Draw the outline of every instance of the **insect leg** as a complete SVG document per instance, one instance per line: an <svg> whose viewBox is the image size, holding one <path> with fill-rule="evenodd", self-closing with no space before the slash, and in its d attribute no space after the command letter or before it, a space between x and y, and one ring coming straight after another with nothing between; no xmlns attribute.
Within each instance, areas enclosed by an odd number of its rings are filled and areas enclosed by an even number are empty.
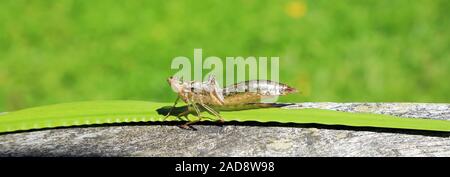
<svg viewBox="0 0 450 177"><path fill-rule="evenodd" d="M203 103L200 104L211 113L217 117L218 117L220 122L224 122L224 121L221 115L215 110L209 106Z"/></svg>
<svg viewBox="0 0 450 177"><path fill-rule="evenodd" d="M192 101L192 106L195 110L197 114L197 118L198 116L200 120L202 118L200 109L198 107L196 102Z"/></svg>
<svg viewBox="0 0 450 177"><path fill-rule="evenodd" d="M201 121L202 118L200 109L198 107L196 102L192 99L188 101L190 102L189 106L193 106L191 107L194 108L195 112L196 112L197 116L199 119L191 121L188 122L180 126L182 128L186 129L191 128L195 130L196 129L190 126L190 125L195 123Z"/></svg>
<svg viewBox="0 0 450 177"><path fill-rule="evenodd" d="M171 108L167 115L165 116L163 120L165 121L170 115L173 110L178 102L180 98L180 96L178 95L175 101L173 106Z"/></svg>

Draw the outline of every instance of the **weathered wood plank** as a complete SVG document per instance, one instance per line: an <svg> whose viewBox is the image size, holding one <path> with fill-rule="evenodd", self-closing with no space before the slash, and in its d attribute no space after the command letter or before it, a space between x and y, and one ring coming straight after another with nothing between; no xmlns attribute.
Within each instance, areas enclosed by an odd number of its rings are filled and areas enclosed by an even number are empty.
<svg viewBox="0 0 450 177"><path fill-rule="evenodd" d="M365 128L356 128L336 126L269 124L260 125L246 124L217 126L211 125L196 125L197 131L186 131L174 126L166 125L141 125L109 126L56 129L0 135L0 156L450 156L450 133L441 133ZM425 118L450 120L450 104L396 103L303 103L289 108L300 108L309 107L354 112L369 112L387 114L413 118L421 117Z"/></svg>

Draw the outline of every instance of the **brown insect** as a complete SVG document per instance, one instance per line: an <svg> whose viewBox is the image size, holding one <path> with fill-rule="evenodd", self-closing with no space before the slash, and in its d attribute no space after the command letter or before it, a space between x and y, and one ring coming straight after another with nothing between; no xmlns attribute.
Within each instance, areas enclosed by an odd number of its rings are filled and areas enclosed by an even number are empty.
<svg viewBox="0 0 450 177"><path fill-rule="evenodd" d="M181 127L186 128L191 124L200 121L205 116L201 116L201 112L206 111L218 118L221 123L223 119L219 113L219 111L233 111L251 109L273 107L279 107L284 104L265 103L261 103L261 99L285 95L297 92L296 89L285 84L267 80L254 80L246 81L231 85L221 89L214 76L210 75L207 81L203 82L193 81L184 82L175 77L168 78L168 83L178 94L177 98L173 106L171 106L169 110L165 107L157 110L159 114L165 114L166 118L171 115L178 117L186 117L190 114L196 115L199 119L195 121L190 121ZM188 105L184 107L175 107L177 104L180 98Z"/></svg>

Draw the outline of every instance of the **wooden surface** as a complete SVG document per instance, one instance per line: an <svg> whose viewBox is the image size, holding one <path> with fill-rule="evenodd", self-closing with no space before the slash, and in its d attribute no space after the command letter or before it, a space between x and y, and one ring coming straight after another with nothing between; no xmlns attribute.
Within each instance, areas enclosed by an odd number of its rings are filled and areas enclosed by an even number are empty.
<svg viewBox="0 0 450 177"><path fill-rule="evenodd" d="M62 128L0 135L0 156L450 156L450 133L446 133L369 128L358 128L338 126L304 125L286 124L230 123L222 126L212 125L196 125L197 131L187 131L172 125L157 125L143 124L110 125L90 127ZM369 112L394 115L411 118L423 117L424 118L450 120L450 104L368 103L301 103L288 109L299 109L307 107L353 112Z"/></svg>

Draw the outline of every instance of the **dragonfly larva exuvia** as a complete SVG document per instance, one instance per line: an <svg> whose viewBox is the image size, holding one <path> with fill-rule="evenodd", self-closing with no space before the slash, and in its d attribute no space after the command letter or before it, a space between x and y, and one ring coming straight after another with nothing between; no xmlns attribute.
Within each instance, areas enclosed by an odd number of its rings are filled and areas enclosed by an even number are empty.
<svg viewBox="0 0 450 177"><path fill-rule="evenodd" d="M280 83L268 80L255 80L245 81L230 85L224 88L221 88L213 75L210 75L207 81L203 82L195 81L182 81L175 77L168 78L168 83L178 94L177 98L173 106L164 107L157 110L158 113L167 116L175 116L179 118L187 117L190 113L200 118L194 121L190 121L182 126L182 128L188 128L190 124L200 121L205 116L201 116L201 112L205 111L217 117L219 122L223 122L223 117L218 113L221 111L233 111L251 109L277 107L286 106L286 104L266 103L261 103L261 99L280 96L298 92L296 89L285 84ZM179 107L175 107L180 98L187 104L187 106Z"/></svg>

